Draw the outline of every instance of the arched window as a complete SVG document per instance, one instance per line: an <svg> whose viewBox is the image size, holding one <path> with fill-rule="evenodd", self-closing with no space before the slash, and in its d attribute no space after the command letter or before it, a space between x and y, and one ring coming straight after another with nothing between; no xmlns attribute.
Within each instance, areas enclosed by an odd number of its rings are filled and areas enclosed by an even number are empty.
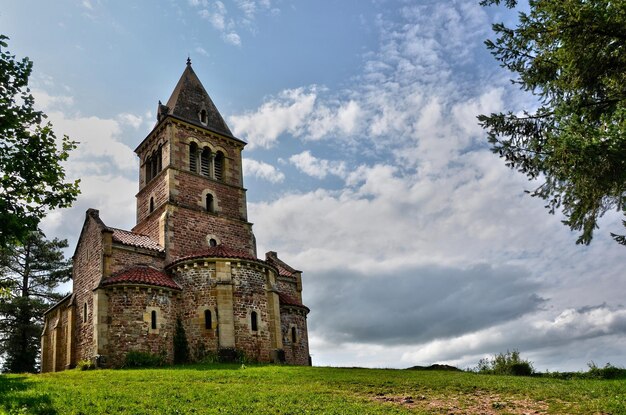
<svg viewBox="0 0 626 415"><path fill-rule="evenodd" d="M224 157L224 152L218 151L215 156L214 177L215 179L221 181L223 180Z"/></svg>
<svg viewBox="0 0 626 415"><path fill-rule="evenodd" d="M152 213L154 210L154 199L155 198L151 197L149 203L149 213Z"/></svg>
<svg viewBox="0 0 626 415"><path fill-rule="evenodd" d="M156 160L157 162L157 172L160 172L162 169L162 146L159 146L157 150Z"/></svg>
<svg viewBox="0 0 626 415"><path fill-rule="evenodd" d="M207 309L207 310L204 311L205 325L205 329L212 329L212 320L211 311Z"/></svg>
<svg viewBox="0 0 626 415"><path fill-rule="evenodd" d="M209 245L210 247L214 247L217 246L217 242L216 239L212 238L209 241Z"/></svg>
<svg viewBox="0 0 626 415"><path fill-rule="evenodd" d="M292 326L291 329L291 339L292 343L296 343L297 341L297 332L296 327Z"/></svg>
<svg viewBox="0 0 626 415"><path fill-rule="evenodd" d="M258 331L258 319L257 314L254 310L252 313L251 311L251 330L254 331Z"/></svg>
<svg viewBox="0 0 626 415"><path fill-rule="evenodd" d="M145 162L145 169L146 183L147 183L152 180L153 176L152 175L152 162L151 157L148 157Z"/></svg>
<svg viewBox="0 0 626 415"><path fill-rule="evenodd" d="M201 174L207 177L210 177L210 168L211 152L209 148L204 148L204 149L201 154Z"/></svg>
<svg viewBox="0 0 626 415"><path fill-rule="evenodd" d="M207 122L207 111L203 109L200 113L200 121L204 124L208 123Z"/></svg>
<svg viewBox="0 0 626 415"><path fill-rule="evenodd" d="M84 303L83 312L83 323L86 323L87 321L87 307L88 307L86 302Z"/></svg>
<svg viewBox="0 0 626 415"><path fill-rule="evenodd" d="M190 171L193 172L197 172L198 156L198 147L196 143L192 142L190 145L189 156L189 161Z"/></svg>
<svg viewBox="0 0 626 415"><path fill-rule="evenodd" d="M205 207L208 212L215 212L214 202L214 198L212 194L208 193L207 193L205 201Z"/></svg>
<svg viewBox="0 0 626 415"><path fill-rule="evenodd" d="M156 330L157 328L157 313L154 309L151 313L151 328L152 330Z"/></svg>
<svg viewBox="0 0 626 415"><path fill-rule="evenodd" d="M158 173L158 166L157 155L156 151L152 153L151 160L151 165L152 171L151 178L155 178Z"/></svg>

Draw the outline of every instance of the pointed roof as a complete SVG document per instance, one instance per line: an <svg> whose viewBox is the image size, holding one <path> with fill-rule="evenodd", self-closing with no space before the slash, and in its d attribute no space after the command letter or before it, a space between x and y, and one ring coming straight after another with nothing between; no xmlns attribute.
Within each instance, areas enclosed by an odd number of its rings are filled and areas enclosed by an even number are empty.
<svg viewBox="0 0 626 415"><path fill-rule="evenodd" d="M159 104L159 121L164 113L175 117L185 121L232 137L232 133L192 68L190 59L188 59L186 67L166 105Z"/></svg>

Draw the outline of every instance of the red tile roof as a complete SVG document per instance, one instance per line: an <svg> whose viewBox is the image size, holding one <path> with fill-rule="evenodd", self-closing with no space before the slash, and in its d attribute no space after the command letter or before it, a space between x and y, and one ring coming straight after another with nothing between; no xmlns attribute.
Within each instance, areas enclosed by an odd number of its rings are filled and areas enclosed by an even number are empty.
<svg viewBox="0 0 626 415"><path fill-rule="evenodd" d="M168 288L180 290L181 288L171 277L153 268L146 266L136 266L120 272L110 277L101 284L103 286L118 284L132 284L151 285Z"/></svg>
<svg viewBox="0 0 626 415"><path fill-rule="evenodd" d="M114 242L146 249L161 252L165 251L160 245L149 237L145 235L139 234L124 230L113 228L110 229L114 232L112 236Z"/></svg>
<svg viewBox="0 0 626 415"><path fill-rule="evenodd" d="M218 245L214 247L209 247L203 250L197 251L179 258L171 262L168 267L186 260L204 258L223 258L244 259L259 262L263 262L248 252L228 247L224 245Z"/></svg>
<svg viewBox="0 0 626 415"><path fill-rule="evenodd" d="M308 307L304 306L298 299L286 293L282 292L278 292L279 299L281 305L296 306L305 308L309 311Z"/></svg>

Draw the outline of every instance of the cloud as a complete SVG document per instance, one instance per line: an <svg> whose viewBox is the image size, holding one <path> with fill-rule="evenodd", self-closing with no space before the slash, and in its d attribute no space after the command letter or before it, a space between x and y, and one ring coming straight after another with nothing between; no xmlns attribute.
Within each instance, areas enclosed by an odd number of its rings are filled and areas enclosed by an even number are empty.
<svg viewBox="0 0 626 415"><path fill-rule="evenodd" d="M329 174L335 175L340 177L344 177L346 173L345 170L345 163L341 162L334 162L316 158L308 151L303 152L295 155L292 155L289 159L290 162L307 175L321 179L325 178Z"/></svg>
<svg viewBox="0 0 626 415"><path fill-rule="evenodd" d="M280 135L285 133L298 134L299 129L302 128L303 120L312 112L317 95L314 87L310 88L301 88L285 90L278 95L265 102L258 110L240 115L229 116L229 123L232 127L234 134L248 140L249 148L260 147L270 148Z"/></svg>
<svg viewBox="0 0 626 415"><path fill-rule="evenodd" d="M309 277L316 282L309 287L309 307L319 313L312 322L310 327L325 339L330 339L339 344L344 342L401 345L420 343L433 339L454 337L513 320L539 309L546 301L537 294L540 285L525 270L513 267L494 268L484 264L465 269L436 266L415 267L371 274L356 273L352 271L335 269L333 273L315 273Z"/></svg>
<svg viewBox="0 0 626 415"><path fill-rule="evenodd" d="M121 123L126 124L130 126L135 129L137 129L141 126L144 121L142 117L134 115L134 114L127 113L123 113L118 115L118 119Z"/></svg>
<svg viewBox="0 0 626 415"><path fill-rule="evenodd" d="M285 177L283 173L270 164L262 162L247 158L243 158L243 168L245 176L251 176L266 180L272 183L278 183L283 181Z"/></svg>
<svg viewBox="0 0 626 415"><path fill-rule="evenodd" d="M246 29L254 34L257 30L255 23L257 15L262 12L274 15L279 14L280 9L271 7L271 0L235 0L235 8L229 11L224 2L218 0L211 2L207 0L189 0L189 5L194 8L199 9L197 13L203 19L209 21L212 27L220 33L223 41L234 46L241 46L242 41L240 32L242 28Z"/></svg>
<svg viewBox="0 0 626 415"><path fill-rule="evenodd" d="M195 50L196 52L203 56L209 56L209 53L203 48L199 46L195 48Z"/></svg>
<svg viewBox="0 0 626 415"><path fill-rule="evenodd" d="M549 312L528 316L471 333L465 334L448 339L438 339L419 345L415 351L403 353L402 360L409 362L455 359L464 354L468 356L465 360L476 362L480 356L486 356L496 353L493 351L503 351L515 349L538 355L548 353L552 350L570 351L593 339L605 339L610 342L626 338L626 310L622 307L611 307L604 304L598 306L564 310L555 317L551 317Z"/></svg>
<svg viewBox="0 0 626 415"><path fill-rule="evenodd" d="M387 20L383 13L376 23L381 41L378 51L366 53L362 74L341 92L316 86L287 89L265 100L259 108L228 119L236 135L244 136L256 147L274 147L282 137L300 140L304 150L288 159L303 174L322 179L332 174L344 181L340 189L319 187L305 192L287 192L274 199L248 205L258 242L278 251L292 265L305 271L303 278L305 302L312 310L309 320L314 358L329 363L373 365L427 364L442 360L465 364L490 354L517 348L543 359L538 364L548 366L554 350L566 346L572 362L588 358L574 345L610 338L624 338L622 311L609 307L580 312L580 302L597 300L617 305L622 299L610 287L620 280L621 248L606 236L597 238L592 247L575 246L574 237L560 222L561 217L548 215L541 201L528 197L522 190L535 186L490 153L476 115L501 110L505 102L513 108L526 106L528 100L485 67L478 52L489 20L477 4L441 3L402 7L400 21ZM619 215L605 220L619 227ZM471 63L474 72L463 71L461 66ZM315 140L315 152L308 148Z"/></svg>
<svg viewBox="0 0 626 415"><path fill-rule="evenodd" d="M231 32L223 34L223 39L228 43L236 46L240 46L241 44L241 39L239 35L234 32Z"/></svg>

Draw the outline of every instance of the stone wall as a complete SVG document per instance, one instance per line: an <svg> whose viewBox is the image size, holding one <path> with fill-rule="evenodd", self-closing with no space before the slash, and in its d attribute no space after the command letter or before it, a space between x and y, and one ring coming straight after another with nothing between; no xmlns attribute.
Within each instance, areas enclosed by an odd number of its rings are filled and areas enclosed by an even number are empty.
<svg viewBox="0 0 626 415"><path fill-rule="evenodd" d="M99 221L97 211L90 210L87 212L88 218L84 225L82 233L73 258L73 292L75 297L76 315L75 322L76 344L76 360L89 360L97 353L94 349L94 298L93 291L98 285L102 277L105 266L105 261L110 254L110 248L111 232L103 232L103 228ZM106 238L109 246L105 247Z"/></svg>
<svg viewBox="0 0 626 415"><path fill-rule="evenodd" d="M163 269L164 254L156 252L124 245L114 245L112 251L109 272L111 276L130 267L140 265L147 265L157 269Z"/></svg>
<svg viewBox="0 0 626 415"><path fill-rule="evenodd" d="M283 337L283 348L285 352L285 359L288 364L299 365L309 365L308 332L306 322L306 310L298 307L281 306L281 330ZM293 331L295 328L295 334Z"/></svg>
<svg viewBox="0 0 626 415"><path fill-rule="evenodd" d="M119 367L123 365L126 354L130 351L138 351L164 355L169 363L173 361L173 337L175 330L176 318L179 299L176 292L155 287L126 286L122 287L108 287L106 291L108 311L108 342L104 349L107 367ZM151 328L152 311L156 311L157 321L156 329Z"/></svg>
<svg viewBox="0 0 626 415"><path fill-rule="evenodd" d="M217 353L220 347L233 347L241 351L251 360L266 362L271 361L272 341L269 320L268 304L266 288L267 270L264 265L251 261L233 261L208 258L188 261L175 267L174 278L183 288L181 297L179 314L183 322L192 358L200 359L207 353ZM232 295L227 304L218 302L219 291L227 288ZM206 327L205 318L205 310L210 310L212 319L211 329ZM252 312L256 312L257 324L256 331L251 325ZM232 324L229 328L223 324ZM218 272L218 264L222 271ZM219 275L225 272L229 275ZM221 337L218 330L222 330Z"/></svg>
<svg viewBox="0 0 626 415"><path fill-rule="evenodd" d="M236 348L244 352L247 357L254 361L267 362L271 360L271 338L266 287L266 269L261 265L251 262L237 262L232 268L234 290L233 297L233 309L236 344ZM252 312L257 313L257 326L255 331L251 326Z"/></svg>
<svg viewBox="0 0 626 415"><path fill-rule="evenodd" d="M215 262L198 261L185 268L181 269L175 273L175 279L183 289L181 295L179 315L183 324L189 345L191 359L200 360L208 353L217 353L218 347L217 282L215 276ZM205 310L209 310L211 314L211 327L206 329L205 318Z"/></svg>
<svg viewBox="0 0 626 415"><path fill-rule="evenodd" d="M59 371L73 367L76 363L73 361L74 345L72 333L72 322L74 309L71 303L71 297L67 297L52 309L48 311L44 317L44 327L41 340L41 372Z"/></svg>

